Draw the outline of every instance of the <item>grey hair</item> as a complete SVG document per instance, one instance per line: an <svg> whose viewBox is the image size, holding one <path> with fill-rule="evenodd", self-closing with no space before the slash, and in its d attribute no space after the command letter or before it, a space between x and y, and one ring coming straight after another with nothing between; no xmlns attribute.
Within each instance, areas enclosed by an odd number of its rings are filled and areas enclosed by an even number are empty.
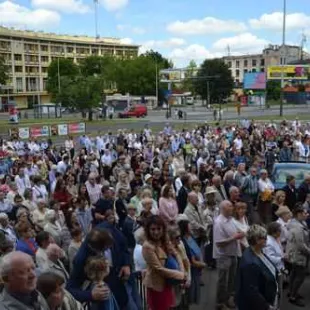
<svg viewBox="0 0 310 310"><path fill-rule="evenodd" d="M231 170L230 170L226 172L224 176L224 181L228 180L230 178L228 177L233 178L234 176L234 172Z"/></svg>
<svg viewBox="0 0 310 310"><path fill-rule="evenodd" d="M12 263L16 258L25 257L26 257L32 260L31 256L23 252L19 251L13 251L3 256L0 265L0 276L3 280L3 278L8 276L12 269Z"/></svg>
<svg viewBox="0 0 310 310"><path fill-rule="evenodd" d="M247 238L249 245L254 246L256 245L258 240L264 238L264 239L267 238L267 230L263 227L259 225L256 224L251 226L250 227L247 233Z"/></svg>
<svg viewBox="0 0 310 310"><path fill-rule="evenodd" d="M149 203L153 204L153 200L150 198L145 198L141 200L141 202L142 206L143 206L148 203Z"/></svg>
<svg viewBox="0 0 310 310"><path fill-rule="evenodd" d="M235 186L232 186L231 188L230 186L229 193L230 194L234 191L236 190L239 191L239 188Z"/></svg>
<svg viewBox="0 0 310 310"><path fill-rule="evenodd" d="M222 200L224 201L220 202L219 207L220 211L221 210L228 204L230 204L232 203L228 200Z"/></svg>
<svg viewBox="0 0 310 310"><path fill-rule="evenodd" d="M142 245L142 244L145 239L145 232L143 227L138 228L134 233L134 236L136 243Z"/></svg>
<svg viewBox="0 0 310 310"><path fill-rule="evenodd" d="M45 219L48 223L49 222L54 219L56 218L56 214L55 210L51 210L53 209L49 210L48 210L45 215Z"/></svg>

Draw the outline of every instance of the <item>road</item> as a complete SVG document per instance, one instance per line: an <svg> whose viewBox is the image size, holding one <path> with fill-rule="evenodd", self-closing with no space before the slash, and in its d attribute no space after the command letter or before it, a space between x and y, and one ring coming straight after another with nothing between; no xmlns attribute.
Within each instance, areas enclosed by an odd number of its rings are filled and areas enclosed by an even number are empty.
<svg viewBox="0 0 310 310"><path fill-rule="evenodd" d="M217 272L208 270L203 274L203 281L206 285L201 288L201 301L200 305L195 306L191 306L190 310L214 310L216 306L216 302L215 295L216 297L216 292ZM305 298L306 307L304 309L310 309L310 293L309 295L310 287L310 278L308 277L305 283L302 287L300 292ZM280 310L296 310L303 309L295 306L288 302L287 297L285 296L284 297L283 303ZM287 291L285 291L285 295L287 294Z"/></svg>

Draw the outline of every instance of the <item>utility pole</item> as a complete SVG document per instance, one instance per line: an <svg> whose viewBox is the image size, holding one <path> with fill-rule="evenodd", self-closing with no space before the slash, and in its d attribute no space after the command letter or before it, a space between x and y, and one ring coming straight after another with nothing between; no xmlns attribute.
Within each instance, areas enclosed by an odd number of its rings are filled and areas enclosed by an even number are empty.
<svg viewBox="0 0 310 310"><path fill-rule="evenodd" d="M95 37L97 41L99 39L98 28L98 3L99 5L98 0L94 0L94 7L95 11L94 9L95 15Z"/></svg>
<svg viewBox="0 0 310 310"><path fill-rule="evenodd" d="M155 65L155 70L156 86L156 108L158 105L158 65L156 60Z"/></svg>
<svg viewBox="0 0 310 310"><path fill-rule="evenodd" d="M303 59L303 55L304 57L303 52L304 48L307 41L307 38L303 30L302 37L302 38L300 50L300 58L301 62Z"/></svg>
<svg viewBox="0 0 310 310"><path fill-rule="evenodd" d="M283 116L283 112L284 92L284 67L286 63L286 45L285 47L286 41L286 13L287 11L286 0L283 0L283 20L282 39L282 51L280 54L282 68L281 73L281 92L280 111L280 116Z"/></svg>

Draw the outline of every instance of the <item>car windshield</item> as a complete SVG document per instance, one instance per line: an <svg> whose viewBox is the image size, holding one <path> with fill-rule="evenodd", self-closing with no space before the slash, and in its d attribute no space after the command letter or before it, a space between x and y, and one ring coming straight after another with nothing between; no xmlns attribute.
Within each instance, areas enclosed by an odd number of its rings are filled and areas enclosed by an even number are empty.
<svg viewBox="0 0 310 310"><path fill-rule="evenodd" d="M306 175L310 174L310 169L304 169L292 167L293 168L280 168L276 169L274 176L274 182L279 183L286 183L286 177L290 175L295 177L297 185L304 181Z"/></svg>

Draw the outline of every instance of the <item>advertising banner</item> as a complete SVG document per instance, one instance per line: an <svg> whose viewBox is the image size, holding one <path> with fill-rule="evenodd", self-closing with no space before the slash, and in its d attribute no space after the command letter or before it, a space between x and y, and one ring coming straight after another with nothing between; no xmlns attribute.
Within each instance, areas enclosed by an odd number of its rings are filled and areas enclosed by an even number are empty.
<svg viewBox="0 0 310 310"><path fill-rule="evenodd" d="M159 74L160 76L160 82L166 83L173 82L178 83L176 82L181 82L185 77L185 70L179 69L180 70L174 69L176 70L170 69L172 70L161 70Z"/></svg>
<svg viewBox="0 0 310 310"><path fill-rule="evenodd" d="M266 74L263 72L255 72L251 73L245 73L244 78L244 89L261 90L266 89Z"/></svg>
<svg viewBox="0 0 310 310"><path fill-rule="evenodd" d="M57 135L61 136L68 135L68 125L66 124L55 124L50 126L50 135L53 136L59 136Z"/></svg>
<svg viewBox="0 0 310 310"><path fill-rule="evenodd" d="M267 74L267 79L270 80L280 80L283 72L283 76L284 80L308 80L308 78L310 74L310 66L304 65L285 65L283 66L274 66L268 67Z"/></svg>
<svg viewBox="0 0 310 310"><path fill-rule="evenodd" d="M36 127L31 127L30 130L30 137L48 137L49 135L49 126L34 126Z"/></svg>
<svg viewBox="0 0 310 310"><path fill-rule="evenodd" d="M17 139L29 139L30 135L29 128L27 127L21 127L19 128L14 128L10 129L10 136Z"/></svg>
<svg viewBox="0 0 310 310"><path fill-rule="evenodd" d="M68 124L68 133L71 134L85 133L85 123L70 123L72 124Z"/></svg>

